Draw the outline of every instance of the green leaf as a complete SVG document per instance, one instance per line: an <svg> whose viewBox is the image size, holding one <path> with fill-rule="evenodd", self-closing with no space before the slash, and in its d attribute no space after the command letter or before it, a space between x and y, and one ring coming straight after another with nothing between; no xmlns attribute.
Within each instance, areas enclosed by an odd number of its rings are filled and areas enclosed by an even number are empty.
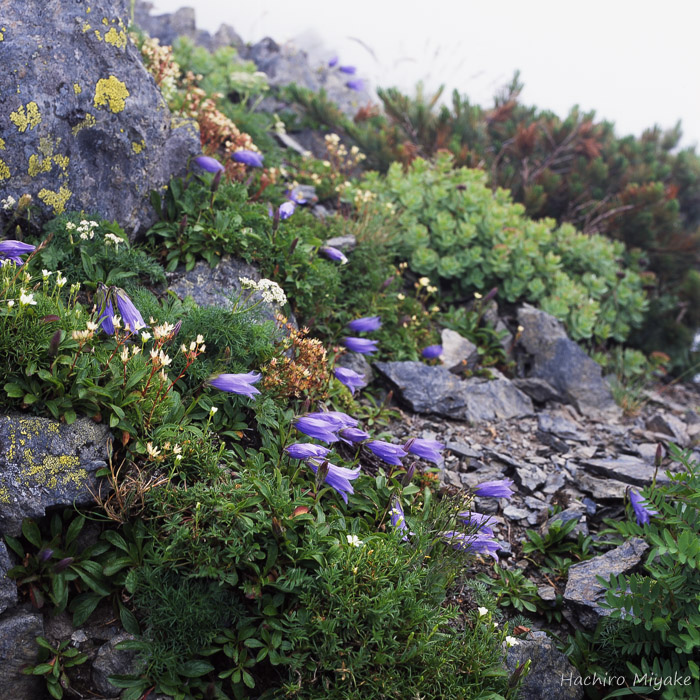
<svg viewBox="0 0 700 700"><path fill-rule="evenodd" d="M15 383L9 382L4 385L4 389L8 397L13 398L20 398L24 395L24 391L22 387Z"/></svg>
<svg viewBox="0 0 700 700"><path fill-rule="evenodd" d="M79 627L87 620L102 599L102 596L94 593L85 593L74 600L70 607L73 614L73 623L74 627Z"/></svg>
<svg viewBox="0 0 700 700"><path fill-rule="evenodd" d="M120 604L120 617L122 625L127 632L134 635L140 635L140 628L137 619L133 613L123 605Z"/></svg>
<svg viewBox="0 0 700 700"><path fill-rule="evenodd" d="M71 522L66 532L65 539L66 546L70 545L75 539L81 531L83 527L86 519L82 516L78 516Z"/></svg>
<svg viewBox="0 0 700 700"><path fill-rule="evenodd" d="M200 677L214 670L214 666L209 662L202 660L190 660L178 668L179 672L186 677L193 678Z"/></svg>
<svg viewBox="0 0 700 700"><path fill-rule="evenodd" d="M36 523L32 519L25 518L22 523L21 530L22 528L22 533L27 540L37 548L41 547L42 541L40 531Z"/></svg>

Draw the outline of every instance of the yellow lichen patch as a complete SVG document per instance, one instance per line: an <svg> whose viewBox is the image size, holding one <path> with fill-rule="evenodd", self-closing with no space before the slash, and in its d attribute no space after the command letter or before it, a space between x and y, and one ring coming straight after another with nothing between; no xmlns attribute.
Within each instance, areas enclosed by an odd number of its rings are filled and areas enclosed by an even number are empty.
<svg viewBox="0 0 700 700"><path fill-rule="evenodd" d="M3 41L4 41L4 35L2 31L0 31L0 42Z"/></svg>
<svg viewBox="0 0 700 700"><path fill-rule="evenodd" d="M61 456L45 455L42 461L38 462L32 459L25 469L24 474L35 483L50 489L63 488L70 486L80 488L89 478L87 472L83 469L78 469L81 460L76 456L65 455ZM25 458L29 457L29 450L25 450Z"/></svg>
<svg viewBox="0 0 700 700"><path fill-rule="evenodd" d="M63 213L67 200L72 196L72 192L65 186L61 186L58 192L52 191L45 188L39 191L38 196L46 205L52 207L56 215Z"/></svg>
<svg viewBox="0 0 700 700"><path fill-rule="evenodd" d="M75 137L82 129L94 127L96 123L95 117L91 114L87 112L85 119L72 128L72 133Z"/></svg>
<svg viewBox="0 0 700 700"><path fill-rule="evenodd" d="M64 155L54 154L54 149L59 146L61 139L57 139L55 143L50 137L41 137L38 149L41 156L35 155L30 156L29 163L28 174L32 177L36 177L39 173L49 172L54 164L61 168L63 177L67 177L67 167L69 163L69 157Z"/></svg>
<svg viewBox="0 0 700 700"><path fill-rule="evenodd" d="M7 504L11 503L11 496L9 491L7 488L0 485L0 503L4 503Z"/></svg>
<svg viewBox="0 0 700 700"><path fill-rule="evenodd" d="M132 149L135 154L138 154L142 152L145 147L145 142L143 139L139 142L132 142Z"/></svg>
<svg viewBox="0 0 700 700"><path fill-rule="evenodd" d="M14 112L10 112L10 119L18 128L19 132L25 132L28 128L31 130L41 122L41 116L36 102L32 101L25 106L21 106Z"/></svg>
<svg viewBox="0 0 700 700"><path fill-rule="evenodd" d="M68 156L58 154L54 156L54 163L58 165L63 172L63 176L67 176L67 169L70 160Z"/></svg>
<svg viewBox="0 0 700 700"><path fill-rule="evenodd" d="M110 25L109 24L109 20L107 18L103 18L102 20L102 24L106 26Z"/></svg>
<svg viewBox="0 0 700 700"><path fill-rule="evenodd" d="M94 33L98 40L101 41L102 41L102 36L99 30L95 30Z"/></svg>
<svg viewBox="0 0 700 700"><path fill-rule="evenodd" d="M0 140L0 150L5 150L5 142L1 137Z"/></svg>
<svg viewBox="0 0 700 700"><path fill-rule="evenodd" d="M29 162L28 173L30 177L35 177L41 173L50 171L52 166L51 158L41 158L36 155L30 155Z"/></svg>
<svg viewBox="0 0 700 700"><path fill-rule="evenodd" d="M8 166L4 161L0 159L0 181L10 178L11 174Z"/></svg>
<svg viewBox="0 0 700 700"><path fill-rule="evenodd" d="M124 83L119 80L115 76L111 75L107 80L103 78L98 81L95 90L95 94L93 103L95 107L100 107L107 104L109 108L113 113L118 113L124 110L126 99L130 94Z"/></svg>
<svg viewBox="0 0 700 700"><path fill-rule="evenodd" d="M74 83L73 85L74 93L77 95L81 94L82 90L81 86L78 83Z"/></svg>
<svg viewBox="0 0 700 700"><path fill-rule="evenodd" d="M125 48L127 41L127 37L126 32L122 30L118 32L113 26L104 36L104 41L118 48Z"/></svg>
<svg viewBox="0 0 700 700"><path fill-rule="evenodd" d="M91 26L88 22L84 22L82 26L82 29L83 33L87 33L91 28Z"/></svg>

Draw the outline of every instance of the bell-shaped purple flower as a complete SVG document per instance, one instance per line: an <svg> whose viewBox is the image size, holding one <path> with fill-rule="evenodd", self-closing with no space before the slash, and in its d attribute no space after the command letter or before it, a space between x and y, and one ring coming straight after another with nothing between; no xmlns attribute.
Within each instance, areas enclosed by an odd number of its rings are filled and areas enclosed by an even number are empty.
<svg viewBox="0 0 700 700"><path fill-rule="evenodd" d="M323 255L330 259L341 263L342 264L346 264L348 261L347 257L345 256L343 252L331 246L322 246L319 250Z"/></svg>
<svg viewBox="0 0 700 700"><path fill-rule="evenodd" d="M97 322L100 323L103 330L109 335L113 335L115 331L114 324L114 316L115 316L111 300L107 298Z"/></svg>
<svg viewBox="0 0 700 700"><path fill-rule="evenodd" d="M509 498L513 495L513 481L507 478L502 480L494 480L485 482L477 486L475 490L475 494L480 497Z"/></svg>
<svg viewBox="0 0 700 700"><path fill-rule="evenodd" d="M365 376L364 374L360 374L350 369L342 367L337 367L334 371L335 377L343 384L350 389L350 390L353 395L355 390L366 386Z"/></svg>
<svg viewBox="0 0 700 700"><path fill-rule="evenodd" d="M402 467L401 458L406 456L406 452L402 446L396 445L384 441L374 440L366 443L367 448L384 461L390 464Z"/></svg>
<svg viewBox="0 0 700 700"><path fill-rule="evenodd" d="M353 427L348 427L340 430L338 434L341 440L349 444L352 443L361 443L370 438L370 435L366 432L360 429Z"/></svg>
<svg viewBox="0 0 700 700"><path fill-rule="evenodd" d="M328 62L328 67L331 68L335 67L338 63L340 58L336 55L334 55Z"/></svg>
<svg viewBox="0 0 700 700"><path fill-rule="evenodd" d="M364 338L346 337L342 339L342 343L348 350L362 354L374 354L377 350L377 340L372 340Z"/></svg>
<svg viewBox="0 0 700 700"><path fill-rule="evenodd" d="M424 348L421 353L422 357L426 359L434 359L440 356L443 351L443 347L440 345L431 345Z"/></svg>
<svg viewBox="0 0 700 700"><path fill-rule="evenodd" d="M224 172L224 167L220 162L214 158L204 155L200 155L192 160L193 164L200 169L211 173Z"/></svg>
<svg viewBox="0 0 700 700"><path fill-rule="evenodd" d="M340 440L335 433L337 429L332 424L325 420L308 416L300 416L294 420L293 425L298 431L308 436L322 441L331 443Z"/></svg>
<svg viewBox="0 0 700 700"><path fill-rule="evenodd" d="M279 206L279 216L280 220L285 220L291 217L294 213L296 206L295 201L288 201Z"/></svg>
<svg viewBox="0 0 700 700"><path fill-rule="evenodd" d="M36 246L19 241L13 240L0 241L0 259L8 259L15 263L17 266L21 266L25 263L19 256L33 252L36 248Z"/></svg>
<svg viewBox="0 0 700 700"><path fill-rule="evenodd" d="M123 289L116 287L115 292L116 302L119 314L120 314L125 325L125 329L129 330L133 333L138 332L143 328L147 327L141 314Z"/></svg>
<svg viewBox="0 0 700 700"><path fill-rule="evenodd" d="M489 536L493 536L493 529L487 525L491 520L491 516L471 511L465 511L458 513L457 517L461 519L466 525L476 526L479 532Z"/></svg>
<svg viewBox="0 0 700 700"><path fill-rule="evenodd" d="M284 448L284 450L291 458L299 460L313 458L323 459L330 451L329 449L320 445L309 443L295 443Z"/></svg>
<svg viewBox="0 0 700 700"><path fill-rule="evenodd" d="M321 411L306 414L308 417L324 421L330 425L334 431L349 427L354 427L358 424L358 420L340 411Z"/></svg>
<svg viewBox="0 0 700 700"><path fill-rule="evenodd" d="M301 189L297 188L292 188L291 190L287 191L286 195L290 201L296 204L306 204L308 200L306 198L303 193Z"/></svg>
<svg viewBox="0 0 700 700"><path fill-rule="evenodd" d="M339 67L340 72L351 75L355 74L357 70L355 66L349 65L344 65Z"/></svg>
<svg viewBox="0 0 700 700"><path fill-rule="evenodd" d="M441 464L444 460L443 456L440 454L440 450L444 449L445 445L435 440L413 438L407 442L405 446L408 452L417 456L425 460L430 461L436 464Z"/></svg>
<svg viewBox="0 0 700 700"><path fill-rule="evenodd" d="M498 561L497 551L501 548L498 542L485 536L479 534L475 535L469 535L465 533L453 531L441 532L442 539L456 549L475 554L486 554Z"/></svg>
<svg viewBox="0 0 700 700"><path fill-rule="evenodd" d="M636 491L630 488L629 493L630 501L632 505L638 524L642 526L650 522L650 517L653 516L658 515L658 512L649 507L648 502Z"/></svg>
<svg viewBox="0 0 700 700"><path fill-rule="evenodd" d="M348 501L347 494L353 494L354 490L350 481L356 479L360 474L361 468L352 469L348 469L326 462L328 471L324 481L341 495L346 504ZM319 467L323 464L322 460L311 458L305 461L311 468L316 473Z"/></svg>
<svg viewBox="0 0 700 700"><path fill-rule="evenodd" d="M382 325L380 316L374 316L370 317L365 317L353 320L346 325L348 329L353 332L372 332L378 330Z"/></svg>
<svg viewBox="0 0 700 700"><path fill-rule="evenodd" d="M354 91L361 92L365 87L365 81L362 79L352 79L345 82L346 87Z"/></svg>
<svg viewBox="0 0 700 700"><path fill-rule="evenodd" d="M260 154L251 150L242 149L237 151L232 154L232 159L237 162L242 163L251 167L263 167L263 163L264 157Z"/></svg>
<svg viewBox="0 0 700 700"><path fill-rule="evenodd" d="M260 380L262 374L253 372L239 374L231 374L223 373L214 378L209 381L210 385L220 390L250 397L261 392L251 385Z"/></svg>

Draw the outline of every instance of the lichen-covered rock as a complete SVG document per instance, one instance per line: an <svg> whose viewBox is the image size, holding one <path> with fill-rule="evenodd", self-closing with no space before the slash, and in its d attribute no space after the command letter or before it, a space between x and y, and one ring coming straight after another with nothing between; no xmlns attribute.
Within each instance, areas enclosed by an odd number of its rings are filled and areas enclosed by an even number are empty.
<svg viewBox="0 0 700 700"><path fill-rule="evenodd" d="M36 700L44 697L45 682L42 678L22 674L21 670L24 666L36 663L39 648L34 639L44 633L42 616L38 611L17 609L0 617L0 697L16 700Z"/></svg>
<svg viewBox="0 0 700 700"><path fill-rule="evenodd" d="M17 603L17 587L15 581L11 579L7 576L7 572L11 569L13 565L9 557L5 544L0 537L0 614Z"/></svg>
<svg viewBox="0 0 700 700"><path fill-rule="evenodd" d="M34 518L44 517L46 508L57 505L88 504L93 503L98 486L94 473L106 465L109 429L86 418L67 425L45 418L16 415L1 415L0 420L0 533L16 536L20 533L22 520L27 517Z"/></svg>
<svg viewBox="0 0 700 700"><path fill-rule="evenodd" d="M200 153L199 137L193 122L174 119L154 82L143 66L139 53L128 37L129 0L91 0L87 2L65 2L58 0L0 1L0 191L17 199L25 193L31 194L43 218L71 210L86 210L117 221L128 231L142 230L156 218L149 202L149 191L166 185L171 176L184 173L189 156Z"/></svg>

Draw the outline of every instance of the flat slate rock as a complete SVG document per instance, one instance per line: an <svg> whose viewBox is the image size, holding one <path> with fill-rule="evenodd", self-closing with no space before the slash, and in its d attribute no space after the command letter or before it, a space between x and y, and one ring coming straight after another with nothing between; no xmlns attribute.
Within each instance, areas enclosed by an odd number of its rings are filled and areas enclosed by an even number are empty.
<svg viewBox="0 0 700 700"><path fill-rule="evenodd" d="M59 505L86 505L94 503L93 494L99 489L94 473L107 465L107 442L110 432L106 426L85 418L68 425L50 419L23 415L0 415L0 534L19 535L23 518L42 518L47 508Z"/></svg>
<svg viewBox="0 0 700 700"><path fill-rule="evenodd" d="M34 638L44 634L43 618L39 611L18 609L7 613L0 618L0 680L1 696L10 700L35 700L45 697L45 681L40 677L22 674L22 668L36 663L39 648Z"/></svg>
<svg viewBox="0 0 700 700"><path fill-rule="evenodd" d="M567 583L564 594L564 603L583 627L594 628L600 618L610 614L610 609L600 607L599 602L604 600L605 590L596 577L600 576L607 581L612 574L616 575L631 573L640 563L649 546L642 538L631 538L616 548L589 560L572 565L569 570Z"/></svg>
<svg viewBox="0 0 700 700"><path fill-rule="evenodd" d="M373 367L390 383L397 394L398 399L416 413L429 413L448 418L468 421L473 423L522 417L532 414L534 410L530 399L513 386L511 382L497 372L494 381L474 377L463 381L445 368L432 366L419 362L376 362Z"/></svg>
<svg viewBox="0 0 700 700"><path fill-rule="evenodd" d="M601 476L610 478L637 486L643 487L652 484L655 472L655 467L644 460L631 456L624 455L614 459L590 459L583 462L588 471ZM667 483L669 480L664 471L659 469L655 480L660 483Z"/></svg>

